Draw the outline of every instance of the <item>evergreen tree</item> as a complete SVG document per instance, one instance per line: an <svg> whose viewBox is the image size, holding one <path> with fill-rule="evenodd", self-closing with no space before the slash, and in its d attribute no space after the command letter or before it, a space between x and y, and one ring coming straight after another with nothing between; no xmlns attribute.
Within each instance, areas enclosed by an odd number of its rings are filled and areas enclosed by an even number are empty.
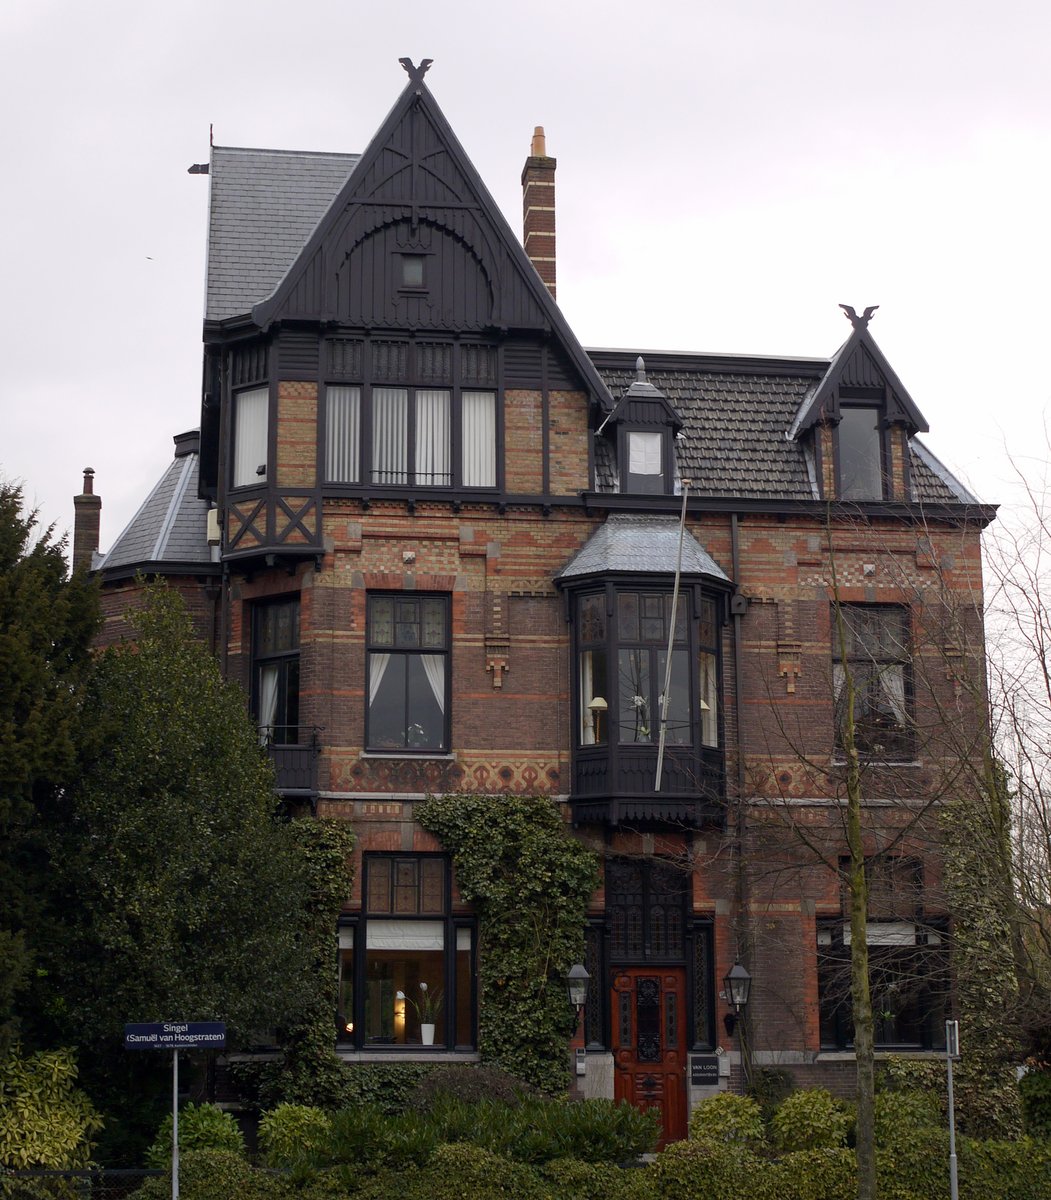
<svg viewBox="0 0 1051 1200"><path fill-rule="evenodd" d="M38 532L36 514L25 509L21 487L0 482L0 1053L18 1031L19 998L34 966L40 903L47 886L47 873L33 850L37 822L74 771L76 718L90 666L90 642L97 624L97 600L94 586L80 572L69 578L64 557L64 541L56 540L52 528Z"/></svg>
<svg viewBox="0 0 1051 1200"><path fill-rule="evenodd" d="M54 810L49 830L53 875L48 989L40 999L51 1040L73 1039L81 1054L85 1085L128 1135L140 1117L143 1127L156 1125L154 1106L165 1097L159 1074L171 1067L160 1054L124 1054L121 1027L128 1021L221 1020L228 1024L228 1043L250 1044L289 1020L308 1000L310 955L304 934L304 866L288 824L279 819L272 774L238 689L222 680L216 661L194 640L188 615L178 595L158 585L148 590L145 608L132 616L137 640L101 654L90 684L82 722L79 777Z"/></svg>

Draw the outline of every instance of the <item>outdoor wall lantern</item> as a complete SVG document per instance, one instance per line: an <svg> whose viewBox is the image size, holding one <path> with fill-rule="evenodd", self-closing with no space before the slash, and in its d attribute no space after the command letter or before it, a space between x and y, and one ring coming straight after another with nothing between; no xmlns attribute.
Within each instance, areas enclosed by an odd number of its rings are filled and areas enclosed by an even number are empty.
<svg viewBox="0 0 1051 1200"><path fill-rule="evenodd" d="M586 1002L587 988L590 976L583 964L577 963L570 968L567 977L567 985L570 1003L574 1007L578 1022Z"/></svg>
<svg viewBox="0 0 1051 1200"><path fill-rule="evenodd" d="M726 1014L724 1021L728 1035L732 1035L742 1010L748 1003L752 978L746 968L737 961L724 978L723 983L725 1000L733 1006L734 1013Z"/></svg>

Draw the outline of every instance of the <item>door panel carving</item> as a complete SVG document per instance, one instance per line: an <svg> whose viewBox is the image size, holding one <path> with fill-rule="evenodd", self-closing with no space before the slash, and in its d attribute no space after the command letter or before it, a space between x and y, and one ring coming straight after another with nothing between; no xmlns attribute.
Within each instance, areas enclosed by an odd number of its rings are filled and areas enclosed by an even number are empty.
<svg viewBox="0 0 1051 1200"><path fill-rule="evenodd" d="M686 1076L686 1057L682 1047L680 1016L684 1010L685 972L682 968L655 968L638 967L617 970L613 984L613 1011L617 1014L614 1031L615 1099L628 1101L641 1109L657 1109L661 1119L661 1148L671 1141L685 1139L687 1132Z"/></svg>

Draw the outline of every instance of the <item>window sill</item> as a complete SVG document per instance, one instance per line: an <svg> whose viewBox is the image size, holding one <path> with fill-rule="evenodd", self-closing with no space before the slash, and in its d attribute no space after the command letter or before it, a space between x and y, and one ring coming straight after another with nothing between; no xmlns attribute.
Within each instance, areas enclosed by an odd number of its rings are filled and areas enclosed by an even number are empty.
<svg viewBox="0 0 1051 1200"><path fill-rule="evenodd" d="M359 758L373 760L408 760L417 761L422 760L452 762L456 761L456 752L444 752L421 750L406 750L400 751L363 751Z"/></svg>
<svg viewBox="0 0 1051 1200"><path fill-rule="evenodd" d="M891 1047L883 1048L877 1047L874 1052L876 1060L891 1057L925 1061L945 1059L945 1051L932 1049L923 1050L917 1049L895 1049ZM835 1051L827 1050L820 1050L816 1057L816 1062L856 1062L856 1053L852 1050Z"/></svg>
<svg viewBox="0 0 1051 1200"><path fill-rule="evenodd" d="M350 1050L336 1046L336 1053L345 1063L390 1063L395 1060L430 1063L479 1063L481 1060L479 1051L449 1050L443 1048L425 1049L418 1047L402 1047L385 1050Z"/></svg>

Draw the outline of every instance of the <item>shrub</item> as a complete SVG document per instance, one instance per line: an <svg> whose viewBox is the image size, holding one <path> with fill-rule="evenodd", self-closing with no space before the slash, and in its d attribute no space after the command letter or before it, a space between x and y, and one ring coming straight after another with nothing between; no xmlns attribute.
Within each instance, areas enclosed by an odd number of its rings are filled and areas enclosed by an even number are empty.
<svg viewBox="0 0 1051 1200"><path fill-rule="evenodd" d="M179 1141L180 1153L189 1150L216 1150L244 1156L244 1138L232 1115L211 1104L199 1104L190 1103L179 1113ZM172 1161L172 1117L169 1113L164 1119L153 1144L147 1153L147 1165L162 1169Z"/></svg>
<svg viewBox="0 0 1051 1200"><path fill-rule="evenodd" d="M341 1107L356 1105L372 1106L389 1115L405 1112L410 1098L426 1077L437 1068L426 1064L401 1063L397 1064L362 1064L344 1068L345 1077Z"/></svg>
<svg viewBox="0 0 1051 1200"><path fill-rule="evenodd" d="M652 1167L654 1193L663 1200L698 1200L702 1197L717 1197L721 1200L780 1200L772 1187L769 1165L739 1141L735 1144L725 1141L692 1140L672 1144L656 1159Z"/></svg>
<svg viewBox="0 0 1051 1200"><path fill-rule="evenodd" d="M180 1153L180 1200L277 1200L282 1190L280 1182L274 1177L252 1168L241 1154L228 1151L208 1149L196 1149ZM171 1182L169 1178L156 1178L148 1180L133 1196L131 1200L170 1200Z"/></svg>
<svg viewBox="0 0 1051 1200"><path fill-rule="evenodd" d="M835 1149L843 1147L853 1119L845 1105L824 1089L809 1089L795 1092L784 1100L773 1115L771 1129L775 1145L783 1152Z"/></svg>
<svg viewBox="0 0 1051 1200"><path fill-rule="evenodd" d="M702 1100L691 1113L689 1124L690 1140L712 1144L732 1143L747 1148L758 1147L764 1141L764 1131L759 1104L752 1097L726 1092Z"/></svg>
<svg viewBox="0 0 1051 1200"><path fill-rule="evenodd" d="M769 1121L778 1106L795 1088L794 1078L790 1072L782 1068L771 1067L755 1068L746 1093L758 1102L764 1121Z"/></svg>
<svg viewBox="0 0 1051 1200"><path fill-rule="evenodd" d="M544 1185L537 1172L523 1164L510 1162L479 1147L460 1144L439 1146L426 1167L402 1172L388 1172L367 1182L358 1193L359 1200L486 1200L551 1200L551 1193Z"/></svg>
<svg viewBox="0 0 1051 1200"><path fill-rule="evenodd" d="M1030 1069L1019 1082L1023 1119L1026 1132L1029 1136L1039 1138L1051 1138L1051 1070L1044 1069L1038 1070Z"/></svg>
<svg viewBox="0 0 1051 1200"><path fill-rule="evenodd" d="M941 1127L942 1121L938 1096L916 1090L877 1092L874 1103L874 1127L877 1146L891 1146L896 1147L913 1143L918 1129L932 1129Z"/></svg>
<svg viewBox="0 0 1051 1200"><path fill-rule="evenodd" d="M768 1166L766 1184L770 1194L780 1200L842 1200L857 1194L856 1165L853 1151L841 1147L833 1148L826 1147L800 1150L788 1153ZM889 1193L880 1192L880 1196L890 1200Z"/></svg>
<svg viewBox="0 0 1051 1200"><path fill-rule="evenodd" d="M495 1067L487 1066L452 1065L435 1068L418 1081L407 1097L407 1108L427 1112L439 1101L451 1098L469 1103L497 1101L514 1107L522 1098L533 1094L529 1085L507 1072Z"/></svg>
<svg viewBox="0 0 1051 1200"><path fill-rule="evenodd" d="M962 1136L958 1141L960 1200L987 1200L991 1197L1001 1200L1042 1200L1051 1195L1051 1144L1026 1137L1013 1141L978 1140Z"/></svg>
<svg viewBox="0 0 1051 1200"><path fill-rule="evenodd" d="M0 1057L0 1167L65 1169L86 1166L92 1153L91 1135L102 1127L102 1119L85 1094L76 1087L77 1069L73 1051L66 1049L23 1055L17 1044Z"/></svg>
<svg viewBox="0 0 1051 1200"><path fill-rule="evenodd" d="M282 1104L261 1118L258 1131L259 1143L268 1167L290 1167L299 1162L316 1159L327 1152L331 1129L330 1117L321 1109L302 1105Z"/></svg>
<svg viewBox="0 0 1051 1200"><path fill-rule="evenodd" d="M587 1163L568 1158L554 1160L540 1168L540 1177L550 1184L552 1194L557 1198L571 1197L575 1200L658 1200L652 1171L648 1169L625 1169L605 1163Z"/></svg>

